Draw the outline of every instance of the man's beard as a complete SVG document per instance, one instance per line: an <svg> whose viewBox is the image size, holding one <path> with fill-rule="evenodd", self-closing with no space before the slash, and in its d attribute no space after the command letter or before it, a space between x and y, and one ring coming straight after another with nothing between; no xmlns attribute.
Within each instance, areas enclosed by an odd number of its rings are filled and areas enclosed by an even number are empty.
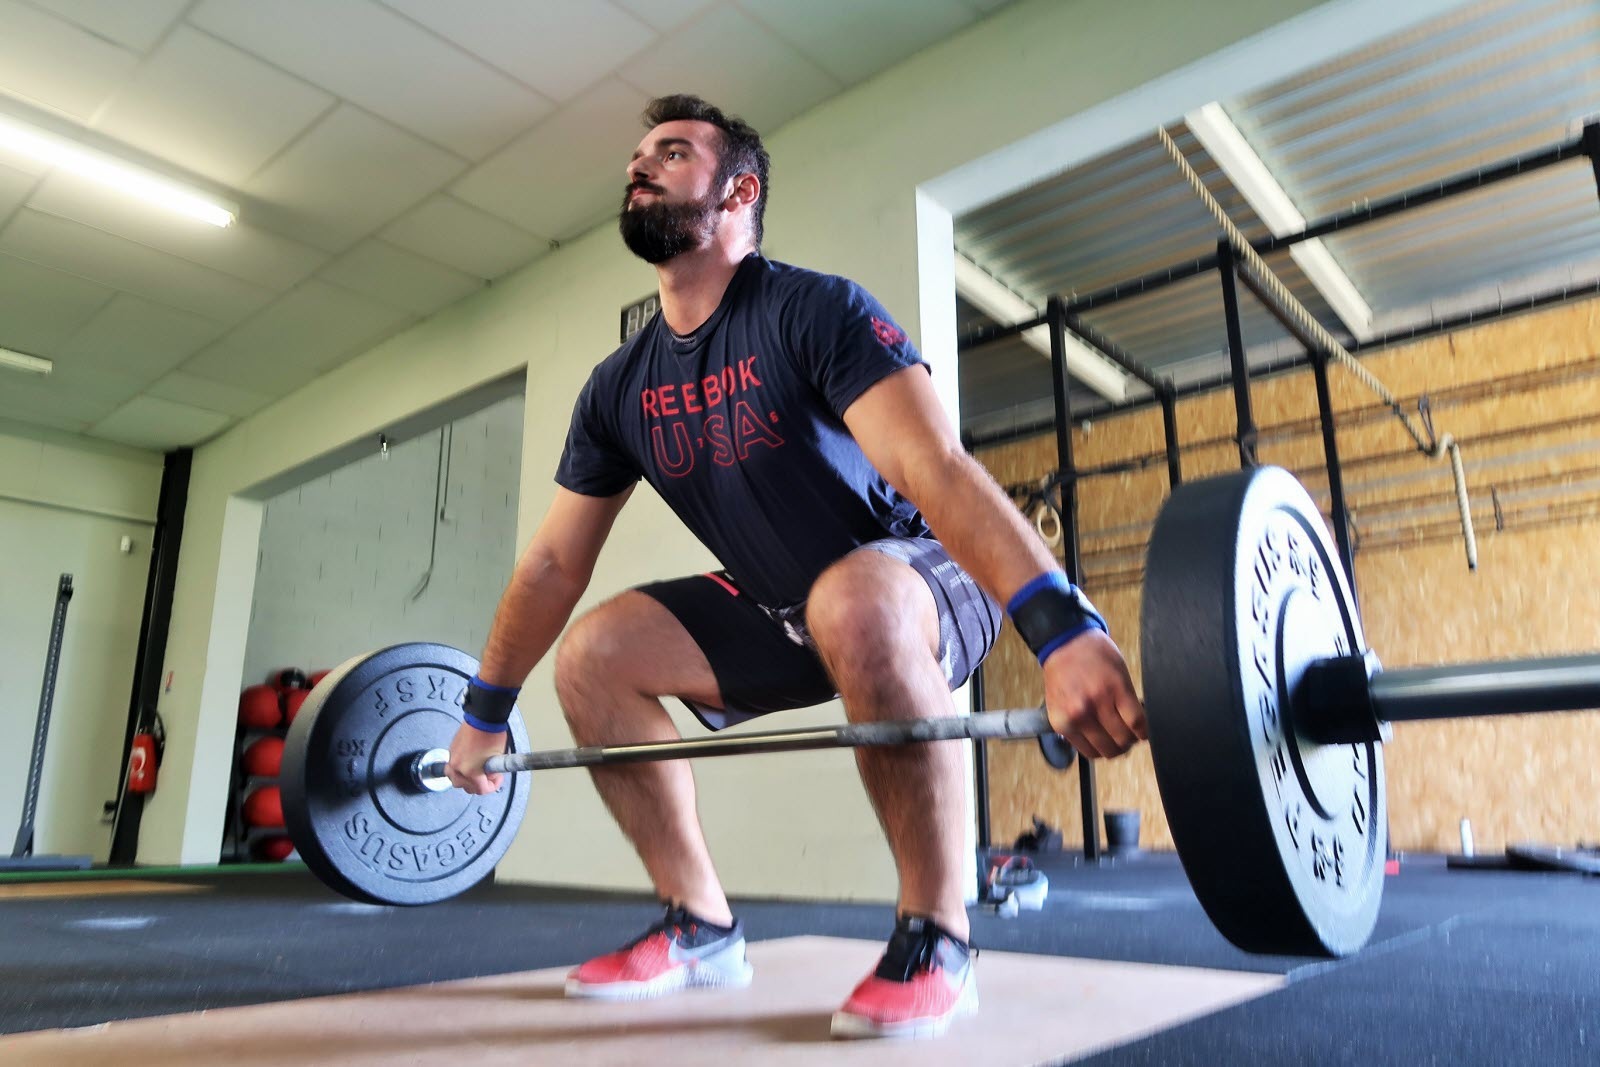
<svg viewBox="0 0 1600 1067"><path fill-rule="evenodd" d="M629 203L637 187L629 186L619 217L619 230L626 245L633 253L650 264L659 264L698 247L710 237L714 231L719 201L712 193L702 199L680 204L666 204L657 192L655 202L630 207Z"/></svg>

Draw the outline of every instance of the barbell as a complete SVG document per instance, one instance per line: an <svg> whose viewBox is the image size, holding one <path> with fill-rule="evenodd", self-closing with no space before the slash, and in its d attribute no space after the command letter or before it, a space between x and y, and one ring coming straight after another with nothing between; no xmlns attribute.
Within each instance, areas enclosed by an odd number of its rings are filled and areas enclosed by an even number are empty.
<svg viewBox="0 0 1600 1067"><path fill-rule="evenodd" d="M528 804L528 787L520 772L741 754L890 745L976 738L1032 738L1051 731L1043 708L903 721L873 722L671 741L531 751L519 709L512 710L507 753L487 759L485 772L511 774L496 793L476 797L451 787L443 773L450 740L461 724L464 690L479 665L469 654L442 644L415 643L396 646L342 663L315 687L289 729L279 770L286 829L309 868L335 890L368 903L410 905L431 903L456 895L485 877L507 850Z"/></svg>
<svg viewBox="0 0 1600 1067"><path fill-rule="evenodd" d="M1258 953L1343 956L1362 947L1377 922L1387 848L1387 809L1382 746L1391 721L1600 707L1600 655L1384 671L1366 646L1354 598L1322 518L1305 489L1285 470L1267 467L1189 483L1174 491L1156 520L1146 563L1140 633L1152 763L1177 852L1200 902L1219 931L1239 948ZM462 651L436 644L406 644L349 660L318 683L289 730L280 779L287 828L307 866L337 892L374 904L421 905L454 896L486 877L506 851L529 805L526 771L729 755L979 738L1033 738L1052 733L1045 712L1038 708L614 746L532 752L520 713L512 712L507 753L487 760L485 771L509 775L499 792L476 797L450 787L442 772L476 660Z"/></svg>

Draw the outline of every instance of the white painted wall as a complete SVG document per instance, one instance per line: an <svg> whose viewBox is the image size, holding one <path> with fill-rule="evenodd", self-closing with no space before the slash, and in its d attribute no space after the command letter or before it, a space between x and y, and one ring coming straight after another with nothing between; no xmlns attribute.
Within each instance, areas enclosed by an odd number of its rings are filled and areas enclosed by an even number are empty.
<svg viewBox="0 0 1600 1067"><path fill-rule="evenodd" d="M244 660L248 615L238 596L254 572L260 510L239 496L332 452L363 447L381 429L525 365L527 397L518 544L525 543L552 494L551 476L573 399L592 365L614 347L617 310L653 287L651 270L629 257L607 225L520 273L417 326L241 425L197 455L168 661L178 680L163 709L171 731L168 764L193 767L188 797L165 788L145 814L141 856L148 860L214 860L233 719L232 694ZM1117 122L1115 97L1315 6L1310 0L1131 3L1109 0L1025 0L768 135L774 163L768 254L855 277L875 292L923 344L953 408L953 291L944 283L950 253L919 245L919 238L949 240L948 206L918 195L918 187L1087 112ZM893 870L850 760L833 752L705 762L697 767L703 819L724 881L736 893L880 899L893 896ZM536 785L529 819L501 868L501 877L556 883L643 888L643 873L582 774L549 774ZM587 604L638 581L701 569L712 562L654 496L642 490L627 509L599 566ZM1231 86L1261 84L1327 54L1328 27L1315 18L1359 20L1359 30L1376 38L1409 17L1365 0L1343 0L1198 69ZM548 662L532 673L524 700L534 744L543 747L570 743L554 704ZM1019 164L1040 173L1070 165L1074 148L1059 138L1033 144ZM1169 119L1203 101L1204 78L1162 104ZM840 716L831 707L785 717L790 726ZM1148 128L1129 124L1126 138Z"/></svg>
<svg viewBox="0 0 1600 1067"><path fill-rule="evenodd" d="M0 751L0 854L10 854L21 815L59 576L72 573L75 591L67 612L35 822L35 854L88 855L101 862L109 855L110 827L100 821L104 801L115 799L121 776L121 759L162 469L161 456L31 427L0 422L0 650L0 735L11 740ZM119 545L124 536L132 540L132 552L123 553Z"/></svg>
<svg viewBox="0 0 1600 1067"><path fill-rule="evenodd" d="M435 431L392 446L386 459L375 447L367 457L270 498L264 503L259 558L242 684L262 683L282 668L297 667L309 673L385 646L408 641L435 641L478 652L486 640L493 611L514 567L523 417L522 398L514 395ZM434 507L442 460L444 481L437 524ZM437 528L431 570L430 543Z"/></svg>

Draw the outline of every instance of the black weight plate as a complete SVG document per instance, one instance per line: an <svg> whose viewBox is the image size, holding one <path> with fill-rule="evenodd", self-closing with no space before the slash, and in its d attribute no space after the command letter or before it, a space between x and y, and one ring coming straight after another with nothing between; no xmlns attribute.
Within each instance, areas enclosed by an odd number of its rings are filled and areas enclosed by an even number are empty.
<svg viewBox="0 0 1600 1067"><path fill-rule="evenodd" d="M1364 651L1364 639L1351 592L1323 519L1303 487L1282 468L1262 468L1180 486L1163 508L1154 529L1146 566L1142 613L1143 676L1154 770L1179 856L1202 905L1222 934L1241 949L1258 953L1343 956L1362 947L1375 925L1384 879L1387 819L1381 744L1315 744L1296 733L1290 695L1310 661Z"/></svg>
<svg viewBox="0 0 1600 1067"><path fill-rule="evenodd" d="M370 903L402 905L427 904L452 897L487 877L510 845L527 807L530 774L506 774L499 792L478 798L454 789L434 793L411 788L411 762L419 752L447 748L462 720L461 704L466 684L479 667L470 655L441 644L413 643L395 646L341 664L315 687L287 733L280 778L286 827L306 865L329 886L351 898ZM527 751L530 745L519 713L512 713L509 751Z"/></svg>

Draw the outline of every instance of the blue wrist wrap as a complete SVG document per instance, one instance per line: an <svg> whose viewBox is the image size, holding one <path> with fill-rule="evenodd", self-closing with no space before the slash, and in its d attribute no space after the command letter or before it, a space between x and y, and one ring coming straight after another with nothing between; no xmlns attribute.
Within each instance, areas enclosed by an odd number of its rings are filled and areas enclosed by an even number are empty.
<svg viewBox="0 0 1600 1067"><path fill-rule="evenodd" d="M1090 629L1108 632L1104 619L1078 587L1072 584L1062 572L1051 569L1031 580L1010 599L1006 609L1018 631L1042 665L1053 652Z"/></svg>

